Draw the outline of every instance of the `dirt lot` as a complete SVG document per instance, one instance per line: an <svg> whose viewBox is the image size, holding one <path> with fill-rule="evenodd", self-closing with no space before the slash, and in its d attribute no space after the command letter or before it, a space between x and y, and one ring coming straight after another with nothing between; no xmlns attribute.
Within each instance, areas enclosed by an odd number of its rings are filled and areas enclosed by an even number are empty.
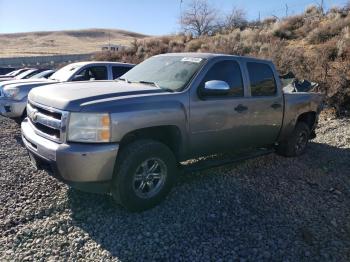
<svg viewBox="0 0 350 262"><path fill-rule="evenodd" d="M174 260L204 261L209 260L258 261L350 261L350 119L323 119L317 132L318 137L311 143L306 154L298 158L283 158L273 154L235 164L194 173L181 175L174 189L166 200L154 209L138 214L129 213L113 203L110 196L86 194L71 189L47 175L44 171L35 171L30 165L26 152L21 144L19 128L14 122L0 117L0 260L75 260L79 259L128 261L133 260Z"/></svg>

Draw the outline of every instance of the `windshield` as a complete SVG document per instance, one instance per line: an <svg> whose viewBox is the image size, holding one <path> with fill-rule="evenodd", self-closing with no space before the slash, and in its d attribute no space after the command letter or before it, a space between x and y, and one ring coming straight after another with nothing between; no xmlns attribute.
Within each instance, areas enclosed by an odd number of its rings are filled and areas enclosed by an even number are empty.
<svg viewBox="0 0 350 262"><path fill-rule="evenodd" d="M21 73L14 78L18 79L24 79L30 76L36 72L36 70L34 69L30 70L26 70L25 72Z"/></svg>
<svg viewBox="0 0 350 262"><path fill-rule="evenodd" d="M54 71L51 70L48 70L41 72L30 77L30 79L36 79L43 78L47 78L47 75L51 73L52 72Z"/></svg>
<svg viewBox="0 0 350 262"><path fill-rule="evenodd" d="M173 91L179 91L183 89L187 84L193 76L199 69L204 62L204 59L196 57L180 56L157 56L146 60L133 68L121 77L119 79L134 83L138 83L153 84L153 85L163 89L167 89Z"/></svg>
<svg viewBox="0 0 350 262"><path fill-rule="evenodd" d="M7 76L15 76L19 71L20 73L20 68L19 70L15 70L10 72L5 75Z"/></svg>
<svg viewBox="0 0 350 262"><path fill-rule="evenodd" d="M68 81L71 76L80 68L81 68L81 65L75 64L70 64L63 67L54 73L49 79L54 80L61 81L59 82Z"/></svg>

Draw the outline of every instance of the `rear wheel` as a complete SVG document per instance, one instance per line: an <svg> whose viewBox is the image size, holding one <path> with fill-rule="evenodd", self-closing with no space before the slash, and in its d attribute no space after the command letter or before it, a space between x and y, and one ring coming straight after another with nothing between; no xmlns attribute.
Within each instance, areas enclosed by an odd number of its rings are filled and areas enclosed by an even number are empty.
<svg viewBox="0 0 350 262"><path fill-rule="evenodd" d="M305 151L307 147L310 136L310 129L308 125L306 123L302 122L298 122L296 125L294 130L290 137L286 140L282 142L278 145L277 152L278 154L289 157L302 155Z"/></svg>
<svg viewBox="0 0 350 262"><path fill-rule="evenodd" d="M176 174L176 161L174 156L170 149L165 145L159 142L151 140L139 140L128 145L121 151L116 164L112 186L112 194L114 199L130 211L142 211L153 207L162 201L166 196L172 187Z"/></svg>

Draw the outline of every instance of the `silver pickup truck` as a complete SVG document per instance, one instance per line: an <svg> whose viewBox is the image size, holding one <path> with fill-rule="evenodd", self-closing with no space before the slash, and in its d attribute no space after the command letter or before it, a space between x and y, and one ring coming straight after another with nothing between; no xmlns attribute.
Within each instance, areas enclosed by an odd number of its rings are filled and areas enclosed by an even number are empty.
<svg viewBox="0 0 350 262"><path fill-rule="evenodd" d="M98 80L111 80L117 78L129 70L135 65L129 64L113 62L108 62L88 61L86 62L78 62L67 65L57 71L48 78L50 79L27 79L27 81L14 83L4 82L0 82L0 114L7 117L12 118L18 122L21 122L26 116L26 111L27 97L30 90L40 86L53 84L61 82L79 81ZM30 71L27 71L22 74L25 74Z"/></svg>
<svg viewBox="0 0 350 262"><path fill-rule="evenodd" d="M50 168L55 176L73 187L92 192L110 192L117 201L130 210L138 211L150 208L158 203L167 195L178 173L179 163L185 160L227 151L254 150L261 147L274 149L283 156L298 156L304 152L309 139L315 137L315 130L322 105L322 96L314 93L296 93L286 94L282 92L279 76L272 62L251 58L217 54L179 53L161 55L150 58L135 67L115 81L69 83L34 89L30 92L27 109L28 117L21 125L23 141L34 164L39 167Z"/></svg>

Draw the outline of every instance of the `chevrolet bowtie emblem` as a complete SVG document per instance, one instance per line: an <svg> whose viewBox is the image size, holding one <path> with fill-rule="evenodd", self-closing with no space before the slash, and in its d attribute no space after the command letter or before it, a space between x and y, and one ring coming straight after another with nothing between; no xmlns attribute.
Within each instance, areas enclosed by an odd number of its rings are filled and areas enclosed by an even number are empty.
<svg viewBox="0 0 350 262"><path fill-rule="evenodd" d="M37 113L39 112L37 110L33 110L30 115L30 119L31 118L33 122L36 122L38 117Z"/></svg>

